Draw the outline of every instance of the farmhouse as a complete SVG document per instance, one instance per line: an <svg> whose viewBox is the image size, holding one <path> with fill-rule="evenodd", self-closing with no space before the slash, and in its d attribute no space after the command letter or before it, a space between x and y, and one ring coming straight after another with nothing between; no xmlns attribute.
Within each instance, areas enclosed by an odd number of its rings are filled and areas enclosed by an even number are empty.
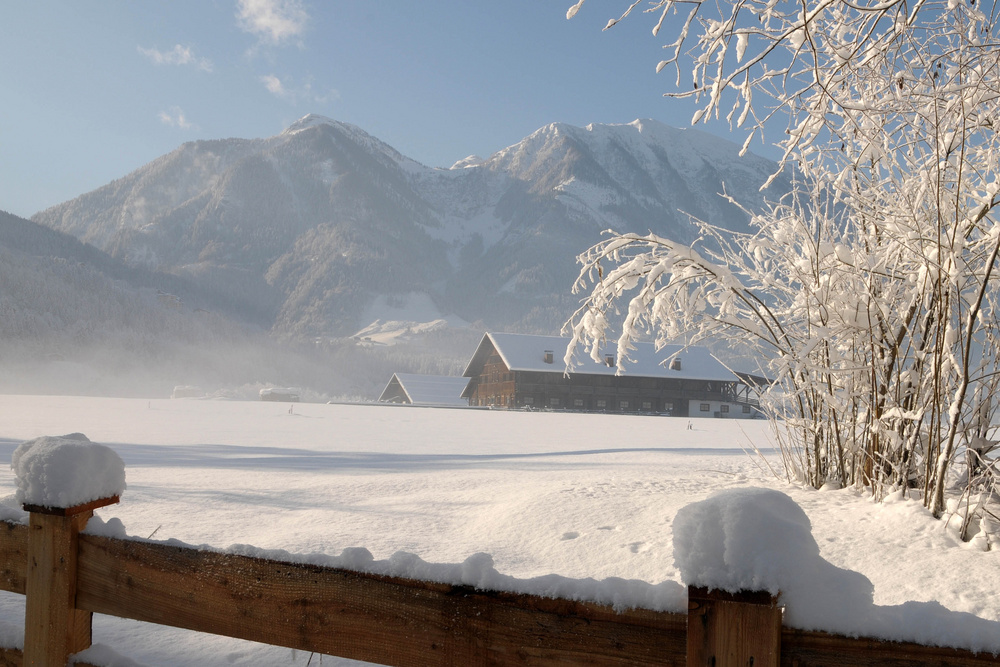
<svg viewBox="0 0 1000 667"><path fill-rule="evenodd" d="M299 390L292 388L269 387L264 388L259 391L260 400L264 401L281 402L299 402Z"/></svg>
<svg viewBox="0 0 1000 667"><path fill-rule="evenodd" d="M379 402L421 405L450 406L467 406L468 402L462 398L462 394L468 383L468 378L462 377L395 373L390 380L379 398Z"/></svg>
<svg viewBox="0 0 1000 667"><path fill-rule="evenodd" d="M470 381L462 395L471 405L513 408L540 408L598 412L659 413L685 417L712 417L751 418L759 415L755 388L723 366L705 347L673 345L657 350L652 343L638 343L621 370L612 346L597 363L588 356L578 360L578 367L570 374L565 373L564 355L569 339L560 337L498 333L486 333L463 374Z"/></svg>

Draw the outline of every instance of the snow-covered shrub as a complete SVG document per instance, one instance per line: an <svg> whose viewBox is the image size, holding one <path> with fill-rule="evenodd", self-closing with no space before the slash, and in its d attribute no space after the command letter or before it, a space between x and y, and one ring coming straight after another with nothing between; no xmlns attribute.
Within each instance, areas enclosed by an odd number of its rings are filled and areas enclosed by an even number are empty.
<svg viewBox="0 0 1000 667"><path fill-rule="evenodd" d="M749 127L748 141L778 123L784 124L782 168L794 174L793 192L753 217L753 233L739 235L702 222L700 239L688 247L657 236L615 233L583 254L578 288L589 293L568 325L575 346L591 347L608 337L620 303L627 309L618 343L623 360L636 336L652 335L659 341L722 339L751 350L763 376L774 378L766 408L784 425L787 471L818 487L829 480L871 489L877 498L901 487L917 487L936 516L944 514L949 488L966 497L963 537L987 524L996 494L996 456L981 445L994 438L1000 321L997 282L1000 230L995 209L1000 198L1000 50L991 10L975 2L803 2L760 0L718 5L661 0L650 4L664 26L679 26L664 63L678 73L676 96L694 98L701 105L692 122L715 116L728 104L730 124ZM680 72L689 70L695 86L681 90ZM683 26L671 22L674 11L688 16Z"/></svg>

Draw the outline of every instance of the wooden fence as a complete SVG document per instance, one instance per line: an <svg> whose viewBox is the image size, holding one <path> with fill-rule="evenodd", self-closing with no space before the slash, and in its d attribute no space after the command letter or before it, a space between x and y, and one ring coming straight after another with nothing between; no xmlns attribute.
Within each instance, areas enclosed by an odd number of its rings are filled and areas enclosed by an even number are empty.
<svg viewBox="0 0 1000 667"><path fill-rule="evenodd" d="M724 594L690 587L687 615L638 609L619 612L603 604L479 590L470 587L404 579L307 564L294 564L168 545L80 534L97 503L64 511L32 508L29 525L0 522L0 589L27 595L24 650L0 649L0 665L62 667L69 656L90 646L93 612L388 665L649 665L697 667L836 667L868 665L945 667L999 665L997 657L964 651L800 631L781 627L781 609L768 593Z"/></svg>

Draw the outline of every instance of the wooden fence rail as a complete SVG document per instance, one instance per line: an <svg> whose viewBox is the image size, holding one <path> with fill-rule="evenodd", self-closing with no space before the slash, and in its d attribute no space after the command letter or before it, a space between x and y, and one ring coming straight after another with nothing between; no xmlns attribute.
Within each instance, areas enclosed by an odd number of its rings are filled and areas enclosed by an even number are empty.
<svg viewBox="0 0 1000 667"><path fill-rule="evenodd" d="M306 564L295 564L154 543L80 534L81 519L34 521L27 525L0 522L0 589L29 596L24 651L0 648L0 666L29 664L47 667L62 667L69 654L90 645L90 614L98 613L389 665L615 665L800 667L889 666L967 667L1000 664L997 657L958 650L844 637L780 627L781 611L769 594L728 595L689 588L689 613L679 614L637 609L618 612L606 605L528 595L477 590L472 587L411 580ZM40 549L54 551L43 543L67 539L76 545L75 572L67 573L63 582L41 591L32 580ZM40 629L28 621L43 608L46 627ZM54 655L49 644L63 642L62 655ZM55 535L38 539L48 529Z"/></svg>

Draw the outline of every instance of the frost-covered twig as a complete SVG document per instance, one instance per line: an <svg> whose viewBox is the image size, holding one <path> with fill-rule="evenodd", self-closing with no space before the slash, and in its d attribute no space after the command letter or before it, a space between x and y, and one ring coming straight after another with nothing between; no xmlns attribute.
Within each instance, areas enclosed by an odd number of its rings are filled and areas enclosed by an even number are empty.
<svg viewBox="0 0 1000 667"><path fill-rule="evenodd" d="M775 383L766 393L765 409L789 428L783 463L818 486L829 478L869 489L877 498L902 485L921 486L925 504L940 516L953 466L967 448L966 432L985 410L990 413L1000 371L1000 295L995 277L1000 254L1000 137L1000 41L996 36L995 6L943 0L857 2L853 0L737 0L717 6L694 0L655 0L648 8L659 16L654 32L674 29L668 57L657 68L673 67L679 75L672 96L693 98L701 104L693 122L716 116L727 99L729 121L760 137L777 123L784 131L782 168L793 176L793 192L751 217L752 233L735 235L700 222L701 239L690 247L649 235L615 234L582 255L578 289L588 294L567 326L575 342L594 353L605 338L616 338L623 361L635 336L650 335L659 343L722 339L749 351ZM986 504L971 503L973 516L986 516ZM681 72L690 71L692 87L680 87ZM633 12L634 3L610 26Z"/></svg>

